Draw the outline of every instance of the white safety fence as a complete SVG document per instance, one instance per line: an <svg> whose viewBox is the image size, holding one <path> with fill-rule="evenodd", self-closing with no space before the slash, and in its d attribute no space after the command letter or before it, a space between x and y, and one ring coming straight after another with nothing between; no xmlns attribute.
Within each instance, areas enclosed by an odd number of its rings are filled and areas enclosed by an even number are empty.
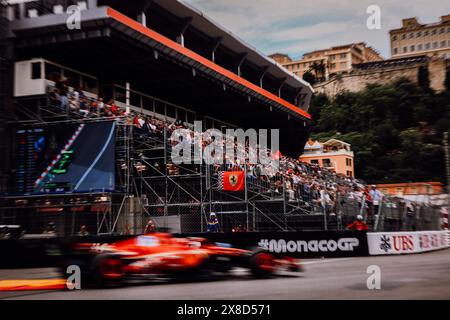
<svg viewBox="0 0 450 320"><path fill-rule="evenodd" d="M450 247L450 234L448 230L443 231L428 231L406 232L390 232L368 233L367 235L369 254L372 255L381 255L404 254L418 253L442 249Z"/></svg>

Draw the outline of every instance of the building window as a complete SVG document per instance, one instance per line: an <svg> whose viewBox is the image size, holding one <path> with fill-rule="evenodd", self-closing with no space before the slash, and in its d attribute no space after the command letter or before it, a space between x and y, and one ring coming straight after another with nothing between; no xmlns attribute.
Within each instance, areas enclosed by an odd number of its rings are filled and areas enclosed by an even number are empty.
<svg viewBox="0 0 450 320"><path fill-rule="evenodd" d="M445 47L446 45L446 41L441 41L441 45L440 43L441 47Z"/></svg>
<svg viewBox="0 0 450 320"><path fill-rule="evenodd" d="M330 58L330 60L334 61L335 59L335 55L331 55Z"/></svg>
<svg viewBox="0 0 450 320"><path fill-rule="evenodd" d="M436 29L434 29L431 31L431 35L435 35L437 33Z"/></svg>
<svg viewBox="0 0 450 320"><path fill-rule="evenodd" d="M433 42L433 48L437 48L438 46L438 42Z"/></svg>
<svg viewBox="0 0 450 320"><path fill-rule="evenodd" d="M31 79L40 79L41 77L41 62L35 62L31 64Z"/></svg>
<svg viewBox="0 0 450 320"><path fill-rule="evenodd" d="M340 65L341 68L346 68L347 64L346 62L341 62Z"/></svg>
<svg viewBox="0 0 450 320"><path fill-rule="evenodd" d="M348 56L347 55L346 53L342 53L341 55L340 53L340 58L343 59L344 59Z"/></svg>
<svg viewBox="0 0 450 320"><path fill-rule="evenodd" d="M316 159L312 159L311 162L311 164L319 164L319 161Z"/></svg>
<svg viewBox="0 0 450 320"><path fill-rule="evenodd" d="M423 46L424 45L420 44L418 46L418 51L419 51L423 50Z"/></svg>
<svg viewBox="0 0 450 320"><path fill-rule="evenodd" d="M403 188L396 188L396 194L400 196L404 195L403 194Z"/></svg>
<svg viewBox="0 0 450 320"><path fill-rule="evenodd" d="M392 38L393 41L396 41L397 39L397 35L394 35Z"/></svg>
<svg viewBox="0 0 450 320"><path fill-rule="evenodd" d="M416 37L421 37L422 36L422 32L420 31L418 31L416 35Z"/></svg>
<svg viewBox="0 0 450 320"><path fill-rule="evenodd" d="M429 31L427 30L425 31L424 32L424 36L428 36L429 35Z"/></svg>
<svg viewBox="0 0 450 320"><path fill-rule="evenodd" d="M346 158L346 165L348 166L352 166L352 159L348 158Z"/></svg>
<svg viewBox="0 0 450 320"><path fill-rule="evenodd" d="M405 47L407 46L403 47L403 53L406 53L407 51L407 47Z"/></svg>
<svg viewBox="0 0 450 320"><path fill-rule="evenodd" d="M430 49L430 43L426 43L425 48L426 50Z"/></svg>
<svg viewBox="0 0 450 320"><path fill-rule="evenodd" d="M406 39L406 34L402 34L401 37L402 40Z"/></svg>
<svg viewBox="0 0 450 320"><path fill-rule="evenodd" d="M322 161L323 167L331 167L331 160L329 159L323 159Z"/></svg>
<svg viewBox="0 0 450 320"><path fill-rule="evenodd" d="M417 188L415 187L411 187L411 193L412 195L416 195L417 193Z"/></svg>
<svg viewBox="0 0 450 320"><path fill-rule="evenodd" d="M410 51L413 52L415 51L415 46L413 45L410 46Z"/></svg>
<svg viewBox="0 0 450 320"><path fill-rule="evenodd" d="M410 33L409 35L409 39L412 39L414 37L414 33Z"/></svg>
<svg viewBox="0 0 450 320"><path fill-rule="evenodd" d="M353 177L353 175L352 171L348 171L346 172L347 176L352 177Z"/></svg>
<svg viewBox="0 0 450 320"><path fill-rule="evenodd" d="M331 65L331 69L335 69L336 67L336 63L332 63Z"/></svg>
<svg viewBox="0 0 450 320"><path fill-rule="evenodd" d="M445 28L441 28L439 33L442 34L445 32Z"/></svg>
<svg viewBox="0 0 450 320"><path fill-rule="evenodd" d="M397 54L398 53L398 49L396 48L393 49L394 54Z"/></svg>

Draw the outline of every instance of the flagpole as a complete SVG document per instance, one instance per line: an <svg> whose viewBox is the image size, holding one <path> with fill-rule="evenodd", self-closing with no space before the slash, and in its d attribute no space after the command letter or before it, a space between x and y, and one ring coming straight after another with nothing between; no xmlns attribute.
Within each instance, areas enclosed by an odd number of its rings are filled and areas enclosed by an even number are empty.
<svg viewBox="0 0 450 320"><path fill-rule="evenodd" d="M200 209L201 227L201 233L205 232L204 231L203 218L203 178L202 171L203 173L202 166L202 162L199 166L200 174Z"/></svg>
<svg viewBox="0 0 450 320"><path fill-rule="evenodd" d="M284 231L287 231L288 227L287 219L287 215L286 194L286 178L284 173L286 172L285 162L282 167L281 176L282 180L282 184L283 202L283 214L285 226L284 225L285 229Z"/></svg>
<svg viewBox="0 0 450 320"><path fill-rule="evenodd" d="M244 161L244 191L246 207L246 229L248 232L249 228L249 206L248 202L247 185L247 164L245 160Z"/></svg>
<svg viewBox="0 0 450 320"><path fill-rule="evenodd" d="M212 194L211 181L212 171L214 167L210 165L207 165L207 172L208 176L207 178L209 182L207 183L209 183L208 188L209 186L209 193L208 191L209 197L209 212L207 216L209 217L213 210L212 209ZM219 219L219 217L217 214L217 219ZM219 223L219 227L220 229L220 225Z"/></svg>
<svg viewBox="0 0 450 320"><path fill-rule="evenodd" d="M167 228L168 226L168 207L167 203L168 197L168 174L169 174L167 165L168 165L167 157L168 157L167 151L168 147L168 135L167 128L164 128L164 165L165 167L163 172L165 173L165 189L164 210L164 220L163 218L164 223L164 227Z"/></svg>

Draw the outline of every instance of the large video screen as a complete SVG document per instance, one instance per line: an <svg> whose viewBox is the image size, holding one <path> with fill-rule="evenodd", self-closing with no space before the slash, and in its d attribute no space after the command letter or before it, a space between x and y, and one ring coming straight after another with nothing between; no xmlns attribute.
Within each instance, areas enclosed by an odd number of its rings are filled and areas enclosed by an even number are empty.
<svg viewBox="0 0 450 320"><path fill-rule="evenodd" d="M17 131L16 158L16 177L15 192L21 194L76 192L114 191L115 183L115 122L102 122L79 124L68 124L48 125L36 128L24 128Z"/></svg>

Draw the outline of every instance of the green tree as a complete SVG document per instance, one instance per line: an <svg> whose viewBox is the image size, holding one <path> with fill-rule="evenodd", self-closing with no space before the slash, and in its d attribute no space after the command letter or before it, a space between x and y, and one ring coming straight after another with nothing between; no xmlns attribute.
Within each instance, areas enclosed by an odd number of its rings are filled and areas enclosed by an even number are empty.
<svg viewBox="0 0 450 320"><path fill-rule="evenodd" d="M312 138L321 141L334 138L350 143L355 154L355 171L357 176L369 183L430 180L442 181L444 176L443 155L441 143L442 132L450 129L450 92L435 93L428 89L404 79L400 79L388 84L379 84L369 85L361 91L356 93L346 92L339 93L332 99L319 94L312 100L311 107L313 118Z"/></svg>
<svg viewBox="0 0 450 320"><path fill-rule="evenodd" d="M307 71L303 74L303 78L304 80L312 85L314 85L317 81L316 77L314 75L311 71Z"/></svg>
<svg viewBox="0 0 450 320"><path fill-rule="evenodd" d="M445 83L446 90L450 92L450 68L447 68L446 74Z"/></svg>

